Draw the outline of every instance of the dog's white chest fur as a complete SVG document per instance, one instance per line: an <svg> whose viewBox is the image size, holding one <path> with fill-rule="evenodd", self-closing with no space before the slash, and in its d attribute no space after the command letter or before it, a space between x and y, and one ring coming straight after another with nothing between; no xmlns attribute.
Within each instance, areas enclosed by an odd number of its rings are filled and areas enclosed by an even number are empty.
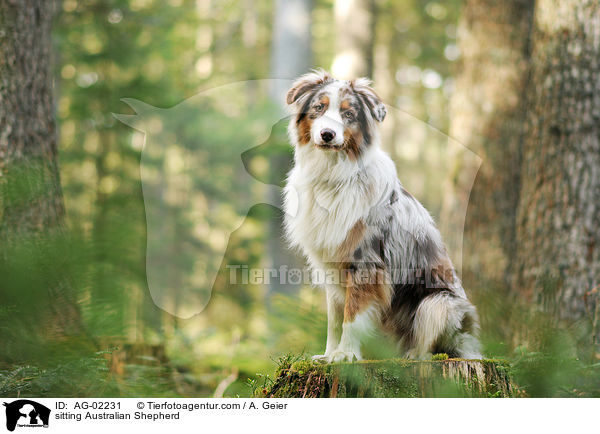
<svg viewBox="0 0 600 434"><path fill-rule="evenodd" d="M323 155L323 152L308 149L297 152L296 165L290 173L285 191L286 228L288 237L292 244L301 248L311 262L332 260L336 250L343 242L350 231L359 220L366 221L378 198L388 189L389 181L395 179L395 171L392 164L382 164L381 159L364 159L368 162L361 166L352 161L336 160L338 156ZM297 199L297 212L295 216L291 209L296 207L292 203Z"/></svg>
<svg viewBox="0 0 600 434"><path fill-rule="evenodd" d="M294 172L290 178L286 194L292 187L296 190L298 197L298 212L296 216L287 218L288 234L293 244L301 247L307 255L327 255L334 250L342 243L350 229L355 225L358 220L365 217L360 205L361 200L353 195L354 191L347 185L340 184L337 188L326 182L311 184L292 182ZM295 173L298 177L302 177L301 173Z"/></svg>

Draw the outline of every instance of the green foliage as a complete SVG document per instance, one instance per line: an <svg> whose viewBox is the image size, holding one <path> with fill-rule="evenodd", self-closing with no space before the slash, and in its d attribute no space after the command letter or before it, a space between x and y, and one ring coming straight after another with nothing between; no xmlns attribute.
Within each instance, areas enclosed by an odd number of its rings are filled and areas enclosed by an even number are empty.
<svg viewBox="0 0 600 434"><path fill-rule="evenodd" d="M0 370L0 396L15 397L107 397L130 396L176 396L172 390L173 386L167 371L165 367L156 366L128 365L124 376L116 376L110 373L107 364L107 357L111 356L111 351L101 351L91 356L65 361L59 364L44 367L36 366L17 366L7 370Z"/></svg>
<svg viewBox="0 0 600 434"><path fill-rule="evenodd" d="M548 397L573 397L578 396L595 397L600 395L600 374L594 349L589 343L590 335L590 327L585 321L566 323L559 320L554 313L553 305L548 297L543 304L544 309L532 310L531 304L507 295L506 289L487 282L486 289L475 292L475 300L482 322L482 341L484 345L484 354L493 354L511 361L509 374L513 379L516 387L515 396ZM547 285L552 286L550 279Z"/></svg>
<svg viewBox="0 0 600 434"><path fill-rule="evenodd" d="M519 347L512 370L512 374L519 386L527 396L536 397L600 397L600 363L587 364L575 358L566 356L560 352L549 353L531 352Z"/></svg>
<svg viewBox="0 0 600 434"><path fill-rule="evenodd" d="M431 359L431 360L435 361L446 360L449 358L448 354L444 353L437 353L439 354L434 354Z"/></svg>

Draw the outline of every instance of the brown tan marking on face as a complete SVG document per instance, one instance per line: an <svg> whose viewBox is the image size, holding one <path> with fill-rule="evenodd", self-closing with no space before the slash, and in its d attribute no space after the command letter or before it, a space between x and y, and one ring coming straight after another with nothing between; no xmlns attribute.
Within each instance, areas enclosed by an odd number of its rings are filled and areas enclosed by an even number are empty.
<svg viewBox="0 0 600 434"><path fill-rule="evenodd" d="M357 123L358 119L358 115L360 110L360 103L357 97L347 88L342 88L340 91L340 102L339 109L340 115L345 125L349 125Z"/></svg>
<svg viewBox="0 0 600 434"><path fill-rule="evenodd" d="M357 160L361 153L362 146L365 146L370 139L369 127L364 112L367 108L351 85L340 88L340 115L344 123L344 149L351 160Z"/></svg>
<svg viewBox="0 0 600 434"><path fill-rule="evenodd" d="M329 97L325 94L315 96L313 101L311 101L309 106L307 109L307 115L312 119L316 119L324 114L327 110L329 106L330 102Z"/></svg>
<svg viewBox="0 0 600 434"><path fill-rule="evenodd" d="M345 128L344 133L344 148L348 156L351 160L356 161L360 155L362 149L360 149L363 139L363 135L360 127L356 125L352 125Z"/></svg>
<svg viewBox="0 0 600 434"><path fill-rule="evenodd" d="M298 128L298 141L299 145L305 145L309 143L311 139L311 130L313 119L308 116L304 116L297 122Z"/></svg>
<svg viewBox="0 0 600 434"><path fill-rule="evenodd" d="M375 305L381 313L388 310L391 304L392 294L392 288L387 284L385 270L378 268L373 268L369 269L363 269L361 274L357 276L357 271L348 270L346 276L346 297L344 311L344 323L351 322L355 319L356 315L364 311L371 306Z"/></svg>
<svg viewBox="0 0 600 434"><path fill-rule="evenodd" d="M326 112L330 102L329 97L325 94L319 94L321 95L316 95L311 98L306 105L304 110L298 114L297 120L298 132L298 141L300 145L305 145L311 141L311 129L314 120L321 116Z"/></svg>
<svg viewBox="0 0 600 434"><path fill-rule="evenodd" d="M349 99L344 99L340 104L340 111L342 112L353 109L351 102Z"/></svg>
<svg viewBox="0 0 600 434"><path fill-rule="evenodd" d="M317 99L316 103L313 107L314 111L319 111L323 113L326 111L329 106L330 102L330 98L326 94L322 94L317 97ZM321 105L323 107L319 110L317 110L317 105Z"/></svg>

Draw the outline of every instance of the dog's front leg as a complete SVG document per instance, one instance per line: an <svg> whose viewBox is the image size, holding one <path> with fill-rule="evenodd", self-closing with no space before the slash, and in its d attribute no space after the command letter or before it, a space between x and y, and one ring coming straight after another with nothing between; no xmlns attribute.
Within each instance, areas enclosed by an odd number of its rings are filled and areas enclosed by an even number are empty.
<svg viewBox="0 0 600 434"><path fill-rule="evenodd" d="M363 285L355 283L351 273L348 273L346 285L346 292L342 330L342 336L338 347L329 357L329 362L336 362L361 360L361 341L364 336L370 334L376 326L377 322L378 302L379 288L373 287L369 285Z"/></svg>
<svg viewBox="0 0 600 434"><path fill-rule="evenodd" d="M313 360L325 362L329 361L331 356L338 346L340 342L344 307L344 293L341 288L333 287L326 287L327 309L327 320L328 320L326 349L324 355L316 355L312 357Z"/></svg>

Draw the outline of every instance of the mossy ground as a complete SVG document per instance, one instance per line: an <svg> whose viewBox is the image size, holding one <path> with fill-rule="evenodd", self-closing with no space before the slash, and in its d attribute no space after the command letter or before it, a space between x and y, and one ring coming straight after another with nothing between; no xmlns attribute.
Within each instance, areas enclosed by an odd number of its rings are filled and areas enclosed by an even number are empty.
<svg viewBox="0 0 600 434"><path fill-rule="evenodd" d="M368 360L351 363L319 364L302 357L285 356L281 358L273 379L267 378L260 387L255 387L254 395L262 397L508 397L516 395L510 380L508 363L501 360L474 360L450 359L437 354L431 361L418 361L402 359Z"/></svg>

